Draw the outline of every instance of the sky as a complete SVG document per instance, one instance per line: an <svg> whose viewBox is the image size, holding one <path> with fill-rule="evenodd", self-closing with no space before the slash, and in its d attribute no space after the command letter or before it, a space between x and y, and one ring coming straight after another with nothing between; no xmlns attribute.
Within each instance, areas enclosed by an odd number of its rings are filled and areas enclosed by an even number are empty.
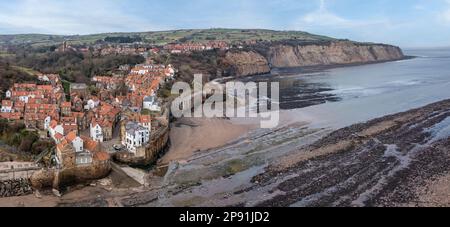
<svg viewBox="0 0 450 227"><path fill-rule="evenodd" d="M403 47L431 47L450 46L450 0L225 0L86 0L0 0L0 34L11 34L34 33L71 35L76 34L88 34L110 32L124 32L153 31L192 28L259 28L279 30L299 30L339 38L345 38L357 41L380 42L394 44Z"/></svg>

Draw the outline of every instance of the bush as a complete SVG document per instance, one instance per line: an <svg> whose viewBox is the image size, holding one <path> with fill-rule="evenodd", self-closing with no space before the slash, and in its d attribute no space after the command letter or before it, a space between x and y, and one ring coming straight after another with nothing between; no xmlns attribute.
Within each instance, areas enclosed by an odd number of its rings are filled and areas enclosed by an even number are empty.
<svg viewBox="0 0 450 227"><path fill-rule="evenodd" d="M60 74L62 78L70 82L84 83L88 83L93 76L101 74L108 74L117 69L118 65L128 64L133 65L142 63L146 60L143 56L133 55L119 55L97 56L90 53L85 54L73 51L61 52L53 52L49 51L45 53L37 53L36 49L29 46L25 46L16 49L16 55L14 61L17 65L33 69L43 73L56 73Z"/></svg>
<svg viewBox="0 0 450 227"><path fill-rule="evenodd" d="M22 130L19 135L19 136L21 139L20 143L18 147L20 151L26 152L30 152L33 144L37 141L39 140L39 134L38 136L37 132L32 131Z"/></svg>
<svg viewBox="0 0 450 227"><path fill-rule="evenodd" d="M42 140L40 139L39 135L36 131L32 131L25 129L25 125L20 123L9 123L2 118L0 121L0 136L3 141L10 146L15 147L20 151L34 154L35 155L39 154L44 151L54 146L54 144L52 141Z"/></svg>

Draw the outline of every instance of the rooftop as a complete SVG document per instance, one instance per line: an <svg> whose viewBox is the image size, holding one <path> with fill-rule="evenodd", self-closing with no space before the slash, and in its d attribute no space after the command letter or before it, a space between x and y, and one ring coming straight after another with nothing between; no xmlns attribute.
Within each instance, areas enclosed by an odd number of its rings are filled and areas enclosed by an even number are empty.
<svg viewBox="0 0 450 227"><path fill-rule="evenodd" d="M143 131L148 130L136 122L128 122L126 125L126 130L128 134L132 134L133 135L138 131Z"/></svg>
<svg viewBox="0 0 450 227"><path fill-rule="evenodd" d="M70 89L86 89L87 87L87 85L83 83L73 83L71 84L70 85Z"/></svg>

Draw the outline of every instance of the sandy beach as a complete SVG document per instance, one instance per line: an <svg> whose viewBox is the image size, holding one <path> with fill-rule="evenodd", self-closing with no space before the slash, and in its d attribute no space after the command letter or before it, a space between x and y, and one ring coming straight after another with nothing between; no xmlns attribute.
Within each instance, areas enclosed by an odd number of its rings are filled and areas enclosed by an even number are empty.
<svg viewBox="0 0 450 227"><path fill-rule="evenodd" d="M249 132L258 126L254 124L246 124L234 122L231 120L215 118L185 118L177 120L173 125L170 136L171 140L171 147L167 154L160 161L161 164L167 164L173 161L180 161L188 159L197 152L200 152L226 145L226 144L246 135Z"/></svg>

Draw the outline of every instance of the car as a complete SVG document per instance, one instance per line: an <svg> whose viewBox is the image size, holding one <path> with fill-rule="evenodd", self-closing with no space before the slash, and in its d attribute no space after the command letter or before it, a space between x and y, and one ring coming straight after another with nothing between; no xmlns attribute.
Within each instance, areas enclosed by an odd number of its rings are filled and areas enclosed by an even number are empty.
<svg viewBox="0 0 450 227"><path fill-rule="evenodd" d="M113 148L118 151L122 150L123 148L123 146L121 145L114 145Z"/></svg>

